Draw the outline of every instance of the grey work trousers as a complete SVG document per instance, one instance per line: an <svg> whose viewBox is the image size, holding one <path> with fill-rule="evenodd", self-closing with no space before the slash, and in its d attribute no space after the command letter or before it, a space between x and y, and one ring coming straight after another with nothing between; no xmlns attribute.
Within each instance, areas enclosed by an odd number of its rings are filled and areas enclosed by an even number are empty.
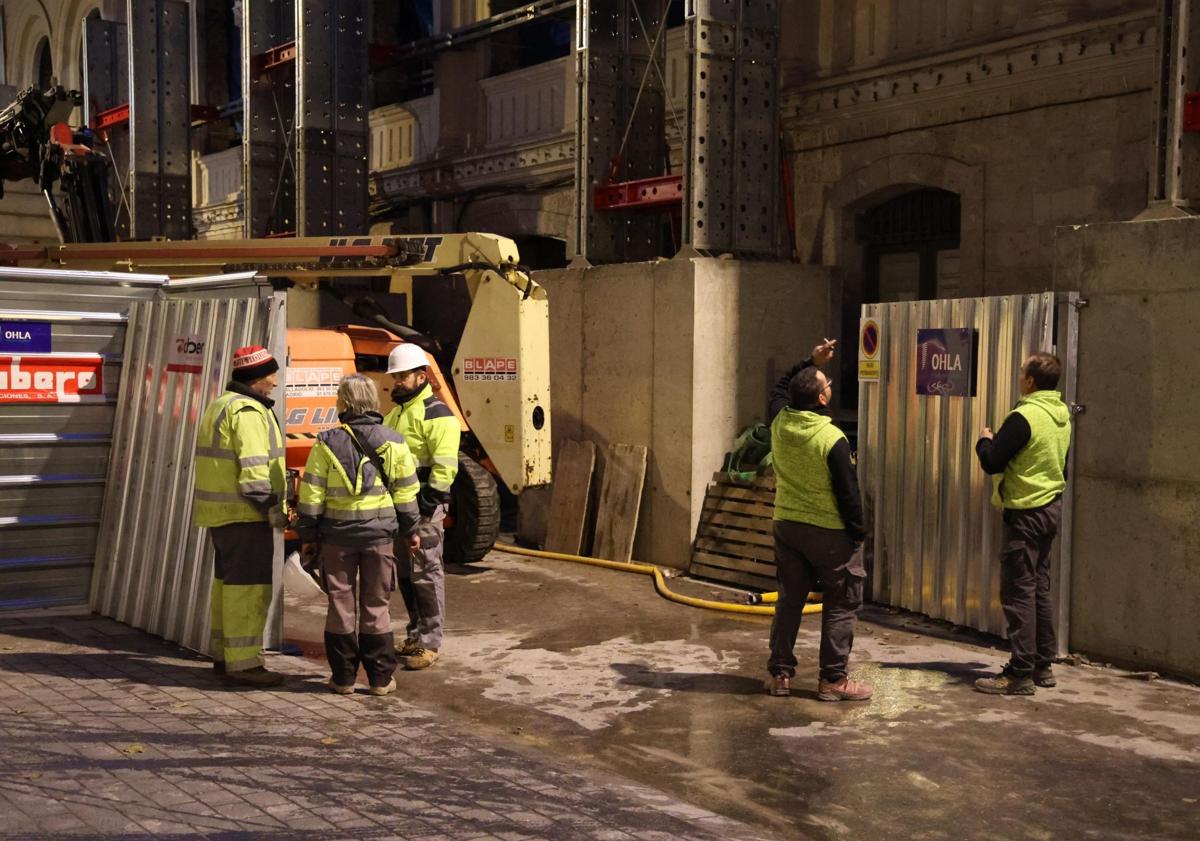
<svg viewBox="0 0 1200 841"><path fill-rule="evenodd" d="M406 633L408 639L418 641L423 648L439 651L442 645L445 608L445 595L443 553L444 533L443 524L447 511L446 505L439 505L430 517L422 517L417 533L420 540L420 549L410 551L402 538L397 544L396 551L399 587L409 615Z"/></svg>
<svg viewBox="0 0 1200 841"><path fill-rule="evenodd" d="M838 684L847 674L857 613L862 603L865 576L862 547L856 544L845 531L829 529L798 522L776 521L774 525L775 551L779 596L771 629L768 668L771 674L793 676L797 664L794 647L807 595L818 581L823 594L822 627L819 659L821 680Z"/></svg>
<svg viewBox="0 0 1200 841"><path fill-rule="evenodd" d="M325 544L321 548L320 562L327 589L328 607L325 631L334 634L384 634L392 632L389 611L390 594L395 588L395 562L391 540L362 547L349 547Z"/></svg>
<svg viewBox="0 0 1200 841"><path fill-rule="evenodd" d="M1005 509L1003 516L1000 601L1005 615L1011 655L1007 670L1016 677L1029 676L1034 670L1050 666L1058 654L1051 591L1051 551L1061 517L1061 497L1043 507L1029 510Z"/></svg>

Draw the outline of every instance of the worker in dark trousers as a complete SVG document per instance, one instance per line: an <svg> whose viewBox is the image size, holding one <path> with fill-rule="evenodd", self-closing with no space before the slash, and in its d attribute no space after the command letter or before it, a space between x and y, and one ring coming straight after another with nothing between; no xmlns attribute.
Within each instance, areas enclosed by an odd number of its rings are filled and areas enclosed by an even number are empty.
<svg viewBox="0 0 1200 841"><path fill-rule="evenodd" d="M1047 353L1034 353L1023 362L1019 387L1023 396L995 434L986 427L975 447L982 469L994 478L993 504L1003 509L1000 599L1005 616L1011 652L1010 660L998 677L976 680L975 688L987 694L1034 695L1036 686L1052 687L1057 684L1051 668L1057 649L1051 594L1051 549L1060 521L1068 451L1071 437L1070 413L1057 389L1062 367L1057 357Z"/></svg>
<svg viewBox="0 0 1200 841"><path fill-rule="evenodd" d="M817 697L822 701L867 700L874 694L872 685L848 678L848 666L858 609L862 603L865 574L862 551L864 532L862 507L853 457L845 435L833 425L828 413L833 384L817 367L809 364L791 378L788 404L778 412L771 424L772 457L776 476L774 536L779 597L771 630L768 669L771 675L770 693L776 696L789 696L797 662L793 650L808 593L819 580L823 594L822 627L819 658L820 672ZM813 360L827 361L832 355L832 343L826 342L819 357L815 350Z"/></svg>
<svg viewBox="0 0 1200 841"><path fill-rule="evenodd" d="M284 438L272 408L271 394L276 387L278 363L264 347L248 346L234 351L231 378L224 393L207 406L199 423L195 453L193 523L209 529L215 553L211 601L211 651L216 672L232 685L275 686L282 682L282 675L265 669L261 657L264 629L272 594L275 530L287 526Z"/></svg>
<svg viewBox="0 0 1200 841"><path fill-rule="evenodd" d="M367 376L355 374L342 378L336 395L339 425L320 434L309 455L300 489L298 530L306 557L318 556L329 599L324 638L331 674L329 689L338 694L352 694L360 662L367 674L370 695L386 696L395 690L396 657L389 608L390 594L395 588L394 541L414 545L418 523L416 462L400 434L382 425L377 388Z"/></svg>

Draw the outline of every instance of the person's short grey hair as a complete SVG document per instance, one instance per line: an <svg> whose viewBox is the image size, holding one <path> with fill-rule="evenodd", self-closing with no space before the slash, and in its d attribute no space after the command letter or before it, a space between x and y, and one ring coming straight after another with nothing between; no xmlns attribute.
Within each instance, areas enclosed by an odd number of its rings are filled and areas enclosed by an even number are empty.
<svg viewBox="0 0 1200 841"><path fill-rule="evenodd" d="M339 383L337 396L344 404L348 412L355 414L362 414L379 411L379 397L378 392L373 381L364 375L355 373L345 376Z"/></svg>

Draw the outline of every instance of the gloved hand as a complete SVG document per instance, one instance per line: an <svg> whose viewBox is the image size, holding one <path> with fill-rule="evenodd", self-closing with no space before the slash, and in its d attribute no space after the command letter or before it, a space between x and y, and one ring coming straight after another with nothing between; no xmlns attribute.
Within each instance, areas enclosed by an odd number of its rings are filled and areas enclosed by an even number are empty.
<svg viewBox="0 0 1200 841"><path fill-rule="evenodd" d="M448 495L440 491L434 489L428 486L423 486L418 494L417 500L418 508L422 517L426 518L431 517L436 510L438 506L446 502Z"/></svg>
<svg viewBox="0 0 1200 841"><path fill-rule="evenodd" d="M303 569L308 570L316 569L319 564L320 545L316 543L306 543L302 545L300 553L300 563Z"/></svg>
<svg viewBox="0 0 1200 841"><path fill-rule="evenodd" d="M280 505L273 505L268 511L268 522L272 529L284 529L288 527L289 523L289 518Z"/></svg>

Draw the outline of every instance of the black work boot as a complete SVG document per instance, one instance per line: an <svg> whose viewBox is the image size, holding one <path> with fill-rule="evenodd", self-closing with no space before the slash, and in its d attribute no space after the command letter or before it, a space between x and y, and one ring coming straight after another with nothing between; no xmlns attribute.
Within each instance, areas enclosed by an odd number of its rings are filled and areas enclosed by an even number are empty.
<svg viewBox="0 0 1200 841"><path fill-rule="evenodd" d="M324 638L327 659L331 668L330 688L340 694L349 694L348 689L352 693L359 666L359 645L354 634L335 634L325 631Z"/></svg>
<svg viewBox="0 0 1200 841"><path fill-rule="evenodd" d="M359 634L359 641L362 663L367 674L370 686L374 690L384 689L391 683L397 664L394 637L392 631L384 634Z"/></svg>

